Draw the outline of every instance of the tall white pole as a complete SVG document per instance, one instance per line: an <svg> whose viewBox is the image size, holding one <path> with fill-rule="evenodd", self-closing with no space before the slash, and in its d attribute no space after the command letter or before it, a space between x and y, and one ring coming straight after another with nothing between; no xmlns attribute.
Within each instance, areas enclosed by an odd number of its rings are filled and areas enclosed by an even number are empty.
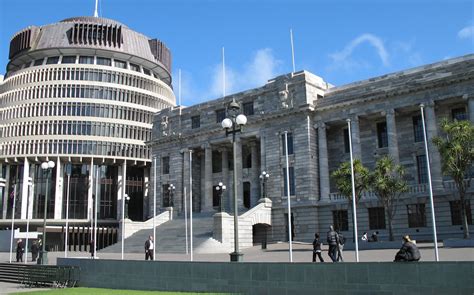
<svg viewBox="0 0 474 295"><path fill-rule="evenodd" d="M351 121L352 120L348 119L347 118L348 127L350 154L351 173L352 193L353 221L354 231L355 253L356 262L359 262L358 239L357 218L356 200L355 187L354 166L353 160L352 145Z"/></svg>
<svg viewBox="0 0 474 295"><path fill-rule="evenodd" d="M154 182L153 180L154 185L153 190L154 191L153 196L153 240L154 244L153 251L153 260L155 260L156 246L156 225L155 221L156 217L156 194L157 168L156 169L157 162L156 164L157 160L155 156L153 165L154 169Z"/></svg>
<svg viewBox="0 0 474 295"><path fill-rule="evenodd" d="M96 195L95 202L94 207L95 205L94 224L94 243L93 256L95 260L97 258L96 254L97 248L97 229L98 209L98 203L100 191L100 166L98 166L96 176L97 174L96 181Z"/></svg>
<svg viewBox="0 0 474 295"><path fill-rule="evenodd" d="M68 251L68 245L69 229L68 225L69 219L69 208L70 188L70 175L71 171L69 170L70 168L68 165L66 169L67 177L67 190L66 209L66 222L65 229L66 227L65 242L65 256L67 259ZM69 165L70 165L70 163L66 164Z"/></svg>
<svg viewBox="0 0 474 295"><path fill-rule="evenodd" d="M180 107L181 105L181 96L182 98L181 93L181 69L179 69L178 74L178 95L179 101L178 103Z"/></svg>
<svg viewBox="0 0 474 295"><path fill-rule="evenodd" d="M188 230L187 207L187 196L186 185L184 188L184 202L185 220L185 241L186 255L190 254L189 253L188 247L189 249L188 240Z"/></svg>
<svg viewBox="0 0 474 295"><path fill-rule="evenodd" d="M285 131L285 143L286 165L286 173L287 195L288 199L287 199L288 221L288 229L289 251L289 258L290 262L293 262L292 249L292 233L291 212L291 203L290 198L291 200L290 191L289 165L288 152L288 133L289 132Z"/></svg>
<svg viewBox="0 0 474 295"><path fill-rule="evenodd" d="M293 74L295 71L295 61L294 54L294 50L293 33L291 28L290 31L290 36L291 44L292 58Z"/></svg>
<svg viewBox="0 0 474 295"><path fill-rule="evenodd" d="M226 95L226 77L225 60L225 50L223 46L222 48L222 66L223 76L223 97L227 96Z"/></svg>
<svg viewBox="0 0 474 295"><path fill-rule="evenodd" d="M31 190L32 182L32 178L30 177L28 177L28 186L27 199L26 216L27 220L26 231L25 252L25 256L24 263L26 264L28 260L28 248L29 232L29 223L30 219L29 212L29 205L31 202L31 194L32 188Z"/></svg>
<svg viewBox="0 0 474 295"><path fill-rule="evenodd" d="M125 225L125 205L126 199L125 201L126 193L126 162L124 162L122 172L122 186L123 184L122 193L122 226L121 245L121 258L123 261L124 257L124 245ZM155 242L154 249L156 246L156 241L153 242Z"/></svg>
<svg viewBox="0 0 474 295"><path fill-rule="evenodd" d="M98 0L96 0L95 4L94 17L98 17Z"/></svg>
<svg viewBox="0 0 474 295"><path fill-rule="evenodd" d="M11 264L12 260L12 256L14 232L15 215L16 207L16 188L17 186L15 182L14 184L14 188L13 195L14 193L13 201L12 216L11 231L10 250L10 254L9 261ZM46 207L46 204L45 205Z"/></svg>
<svg viewBox="0 0 474 295"><path fill-rule="evenodd" d="M190 197L189 195L190 209L190 260L193 261L193 207L192 188L192 155L193 151L191 150L189 150L189 154L190 160L189 158L190 166L189 170L190 174Z"/></svg>
<svg viewBox="0 0 474 295"><path fill-rule="evenodd" d="M423 130L425 150L427 166L429 188L432 223L433 234L435 254L435 261L439 262L439 255L438 248L437 235L435 215L435 211L433 197L432 181L431 176L430 162L428 146L426 128L425 129L424 108L424 104L420 104L420 108L422 119Z"/></svg>

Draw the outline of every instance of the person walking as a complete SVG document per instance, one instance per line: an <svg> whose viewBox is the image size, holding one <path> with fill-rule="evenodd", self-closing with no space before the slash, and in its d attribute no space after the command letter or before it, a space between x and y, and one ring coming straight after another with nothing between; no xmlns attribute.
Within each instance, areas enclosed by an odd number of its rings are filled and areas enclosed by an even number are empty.
<svg viewBox="0 0 474 295"><path fill-rule="evenodd" d="M329 230L327 233L327 242L329 246L328 254L331 259L333 262L337 262L337 258L338 238L336 230L335 232L333 227L332 224L329 228Z"/></svg>
<svg viewBox="0 0 474 295"><path fill-rule="evenodd" d="M22 239L20 239L17 241L16 250L16 261L19 262L23 262L24 245Z"/></svg>
<svg viewBox="0 0 474 295"><path fill-rule="evenodd" d="M342 252L343 254L344 245L346 240L342 233L341 234L338 230L337 232L338 238L337 259L337 261L345 262L344 261L343 256Z"/></svg>
<svg viewBox="0 0 474 295"><path fill-rule="evenodd" d="M36 262L38 256L39 246L38 248L38 243L37 241L33 241L32 245L31 245L32 261L32 262Z"/></svg>
<svg viewBox="0 0 474 295"><path fill-rule="evenodd" d="M409 235L407 235L403 237L403 243L402 247L397 253L395 257L395 262L404 262L419 261L421 257L419 250L414 242L410 239Z"/></svg>
<svg viewBox="0 0 474 295"><path fill-rule="evenodd" d="M145 260L151 259L149 260L154 260L153 252L154 246L153 236L152 238L151 234L148 239L145 243Z"/></svg>
<svg viewBox="0 0 474 295"><path fill-rule="evenodd" d="M324 259L322 258L321 251L322 242L320 241L320 237L319 233L315 233L315 238L313 242L313 251L312 262L316 262L316 256L318 256L320 261L320 262L324 262Z"/></svg>

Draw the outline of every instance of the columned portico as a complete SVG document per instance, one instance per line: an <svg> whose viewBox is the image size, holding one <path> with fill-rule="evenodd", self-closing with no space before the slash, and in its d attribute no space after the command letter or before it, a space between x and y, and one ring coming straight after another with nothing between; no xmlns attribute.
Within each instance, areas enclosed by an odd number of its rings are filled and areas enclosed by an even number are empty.
<svg viewBox="0 0 474 295"><path fill-rule="evenodd" d="M212 199L213 195L213 182L212 159L212 149L210 144L206 144L204 147L205 154L204 157L204 193L201 200L202 202L202 211L212 211L213 209Z"/></svg>
<svg viewBox="0 0 474 295"><path fill-rule="evenodd" d="M253 141L254 142L250 142L251 162L250 178L251 180L251 204L250 202L251 207L255 206L260 198L259 193L260 189L259 180L258 154L257 143Z"/></svg>
<svg viewBox="0 0 474 295"><path fill-rule="evenodd" d="M395 163L399 164L399 153L398 142L396 126L395 113L395 109L391 109L386 112L386 114L387 134L388 140L388 145L389 155L391 156Z"/></svg>

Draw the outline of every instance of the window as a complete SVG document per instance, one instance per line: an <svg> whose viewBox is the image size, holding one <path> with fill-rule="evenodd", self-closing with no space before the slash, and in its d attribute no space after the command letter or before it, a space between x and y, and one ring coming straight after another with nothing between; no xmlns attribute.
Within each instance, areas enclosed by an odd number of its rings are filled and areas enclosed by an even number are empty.
<svg viewBox="0 0 474 295"><path fill-rule="evenodd" d="M170 160L169 156L166 156L162 158L162 174L169 174L170 170Z"/></svg>
<svg viewBox="0 0 474 295"><path fill-rule="evenodd" d="M118 68L126 69L126 62L119 60L114 60L114 66Z"/></svg>
<svg viewBox="0 0 474 295"><path fill-rule="evenodd" d="M287 134L288 144L288 155L292 155L294 153L293 146L293 140L292 133L288 132ZM283 134L281 135L282 139L282 154L285 155L286 155L285 135L286 134Z"/></svg>
<svg viewBox="0 0 474 295"><path fill-rule="evenodd" d="M162 186L163 198L163 202L162 207L172 207L173 205L173 198L171 190L168 188L170 188L170 184L163 184Z"/></svg>
<svg viewBox="0 0 474 295"><path fill-rule="evenodd" d="M151 71L149 69L143 68L143 73L147 75L151 76Z"/></svg>
<svg viewBox="0 0 474 295"><path fill-rule="evenodd" d="M423 128L422 119L421 115L419 115L413 117L413 122L414 140L416 142L422 142L424 141Z"/></svg>
<svg viewBox="0 0 474 295"><path fill-rule="evenodd" d="M54 56L56 57L48 57L46 63L47 64L57 64L59 60L59 56Z"/></svg>
<svg viewBox="0 0 474 295"><path fill-rule="evenodd" d="M43 60L45 59L38 59L34 61L34 66L38 66L43 64Z"/></svg>
<svg viewBox="0 0 474 295"><path fill-rule="evenodd" d="M381 148L388 147L388 143L387 126L386 122L379 122L381 123L377 123L377 132L378 144L378 148Z"/></svg>
<svg viewBox="0 0 474 295"><path fill-rule="evenodd" d="M426 226L426 225L425 204L412 204L407 206L408 220L408 224L410 228L421 227L426 227Z"/></svg>
<svg viewBox="0 0 474 295"><path fill-rule="evenodd" d="M348 231L349 227L348 224L348 211L346 210L335 210L331 212L333 213L333 221L334 229L337 231Z"/></svg>
<svg viewBox="0 0 474 295"><path fill-rule="evenodd" d="M94 64L94 57L92 56L79 56L79 64Z"/></svg>
<svg viewBox="0 0 474 295"><path fill-rule="evenodd" d="M428 173L427 169L426 156L424 155L420 155L416 157L417 163L417 167L418 183L421 184L428 183Z"/></svg>
<svg viewBox="0 0 474 295"><path fill-rule="evenodd" d="M217 173L222 172L222 157L221 152L220 152L216 150L212 151L212 171L213 173Z"/></svg>
<svg viewBox="0 0 474 295"><path fill-rule="evenodd" d="M369 220L369 229L384 229L386 228L384 207L374 207L372 208L368 208Z"/></svg>
<svg viewBox="0 0 474 295"><path fill-rule="evenodd" d="M63 56L62 59L61 63L64 64L75 64L76 60L76 56Z"/></svg>
<svg viewBox="0 0 474 295"><path fill-rule="evenodd" d="M140 68L139 65L138 65L131 63L130 64L130 70L138 72L140 72Z"/></svg>
<svg viewBox="0 0 474 295"><path fill-rule="evenodd" d="M191 124L192 129L195 129L200 128L200 116L198 115L196 116L191 117Z"/></svg>
<svg viewBox="0 0 474 295"><path fill-rule="evenodd" d="M350 151L349 133L349 132L347 128L345 129L343 129L343 133L344 147L344 151L345 153L349 153Z"/></svg>
<svg viewBox="0 0 474 295"><path fill-rule="evenodd" d="M461 204L460 200L456 200L458 201L450 201L451 216L452 224L453 225L463 225L463 218L461 208ZM466 199L465 209L467 217L468 223L472 225L472 216L471 212L470 201Z"/></svg>
<svg viewBox="0 0 474 295"><path fill-rule="evenodd" d="M460 107L462 108L456 108L452 109L451 114L452 112L452 119L455 120L459 121L463 120L467 120L468 119L467 114L464 107Z"/></svg>
<svg viewBox="0 0 474 295"><path fill-rule="evenodd" d="M97 65L102 65L111 66L111 59L109 58L97 57Z"/></svg>
<svg viewBox="0 0 474 295"><path fill-rule="evenodd" d="M254 108L253 101L251 102L243 103L243 114L247 116L255 115L254 114Z"/></svg>
<svg viewBox="0 0 474 295"><path fill-rule="evenodd" d="M290 195L293 196L295 195L295 182L294 167L289 167L290 187ZM284 185L284 194L282 194L286 197L288 197L287 190L287 173L286 168L283 168L282 171L283 171Z"/></svg>
<svg viewBox="0 0 474 295"><path fill-rule="evenodd" d="M224 120L226 115L225 110L226 109L220 109L215 111L216 117L216 123L220 123Z"/></svg>

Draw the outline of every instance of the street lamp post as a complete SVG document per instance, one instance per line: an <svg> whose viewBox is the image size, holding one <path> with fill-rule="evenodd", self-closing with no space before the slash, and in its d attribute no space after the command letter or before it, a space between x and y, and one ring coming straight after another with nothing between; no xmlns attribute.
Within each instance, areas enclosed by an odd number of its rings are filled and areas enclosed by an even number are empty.
<svg viewBox="0 0 474 295"><path fill-rule="evenodd" d="M129 218L128 209L129 205L130 197L128 194L125 194L125 218Z"/></svg>
<svg viewBox="0 0 474 295"><path fill-rule="evenodd" d="M169 207L173 207L174 203L173 196L174 198L174 192L176 188L174 185L175 184L169 184L168 187L169 194L169 198L168 203Z"/></svg>
<svg viewBox="0 0 474 295"><path fill-rule="evenodd" d="M237 145L235 139L236 134L242 131L242 126L247 123L247 117L240 113L240 105L233 99L231 103L227 106L227 116L222 122L222 126L226 131L226 136L232 133L233 155L233 177L234 211L234 252L230 254L230 260L239 262L243 260L243 253L239 252L238 220L237 187L237 168L236 164L237 160L236 153L237 155Z"/></svg>
<svg viewBox="0 0 474 295"><path fill-rule="evenodd" d="M262 171L261 175L259 176L260 180L262 183L262 197L265 198L266 198L266 181L268 180L269 176L269 175L266 171Z"/></svg>
<svg viewBox="0 0 474 295"><path fill-rule="evenodd" d="M219 182L218 186L215 187L216 192L217 190L219 201L219 211L222 212L224 211L223 208L222 196L224 191L226 190L226 186L221 182Z"/></svg>
<svg viewBox="0 0 474 295"><path fill-rule="evenodd" d="M41 167L46 178L46 190L45 195L44 210L43 231L42 248L39 257L38 264L48 265L48 262L46 248L46 227L47 211L48 197L49 193L48 188L48 182L49 178L51 175L51 170L55 167L55 163L53 161L50 161L46 162L42 162Z"/></svg>

